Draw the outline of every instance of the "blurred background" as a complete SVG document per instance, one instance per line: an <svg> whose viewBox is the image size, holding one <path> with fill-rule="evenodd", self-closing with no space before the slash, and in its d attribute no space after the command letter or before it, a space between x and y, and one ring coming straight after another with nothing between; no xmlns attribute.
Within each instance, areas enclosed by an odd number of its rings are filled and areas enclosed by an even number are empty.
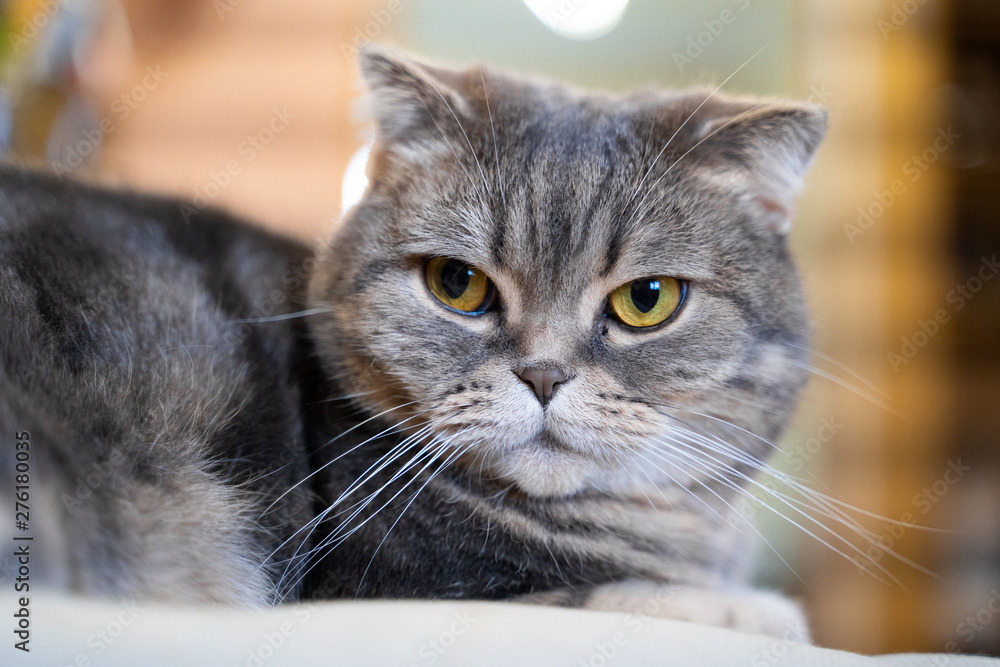
<svg viewBox="0 0 1000 667"><path fill-rule="evenodd" d="M1000 4L992 0L784 0L27 0L0 2L0 143L10 160L46 165L57 173L192 199L198 206L219 205L283 233L318 242L364 189L364 148L371 130L354 122L353 104L361 89L355 66L356 46L373 39L458 65L476 62L613 90L649 83L671 87L727 81L727 91L809 99L830 109L831 128L807 181L793 237L815 318L814 378L775 464L844 502L899 523L857 514L876 544L853 543L897 580L893 582L841 542L846 558L779 518L759 512L757 517L787 565L763 546L757 579L803 598L820 645L869 653L896 651L982 652L1000 655L1000 349L1000 263Z"/></svg>

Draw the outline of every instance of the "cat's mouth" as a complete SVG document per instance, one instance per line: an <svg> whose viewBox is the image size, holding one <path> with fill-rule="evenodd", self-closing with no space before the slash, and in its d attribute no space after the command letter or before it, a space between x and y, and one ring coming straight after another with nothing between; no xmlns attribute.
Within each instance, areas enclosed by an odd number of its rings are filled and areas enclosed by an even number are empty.
<svg viewBox="0 0 1000 667"><path fill-rule="evenodd" d="M574 450L560 441L552 432L546 429L541 431L534 439L537 446L546 448L556 452L562 452L568 454L574 453Z"/></svg>
<svg viewBox="0 0 1000 667"><path fill-rule="evenodd" d="M598 468L597 462L583 455L561 441L551 432L544 430L515 448L504 452L502 456L495 457L490 466L494 476L513 482L528 495L538 497L559 497L569 495L582 489Z"/></svg>
<svg viewBox="0 0 1000 667"><path fill-rule="evenodd" d="M658 430L652 419L638 420L644 431L633 425L628 427L592 416L587 401L565 391L542 410L524 410L513 420L508 413L499 412L500 419L491 419L488 428L478 424L469 427L470 418L465 411L459 413L464 419L437 425L458 453L458 465L474 475L484 474L502 484L513 484L527 495L539 498L564 497L589 488L619 487L623 482L619 477L627 472L621 462Z"/></svg>

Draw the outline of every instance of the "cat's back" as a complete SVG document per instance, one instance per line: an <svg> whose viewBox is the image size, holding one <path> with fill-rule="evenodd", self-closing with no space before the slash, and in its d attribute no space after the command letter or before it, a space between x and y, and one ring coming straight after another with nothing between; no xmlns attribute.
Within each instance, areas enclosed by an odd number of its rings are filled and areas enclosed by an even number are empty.
<svg viewBox="0 0 1000 667"><path fill-rule="evenodd" d="M207 210L192 217L182 202L98 188L44 174L0 167L0 356L7 381L30 374L38 383L58 379L43 374L49 370L76 391L113 369L143 367L171 374L177 348L203 377L208 368L264 353L264 359L282 362L290 351L288 326L258 326L254 320L297 310L310 251L297 243L259 230L217 211ZM133 376L132 387L140 391L150 378Z"/></svg>
<svg viewBox="0 0 1000 667"><path fill-rule="evenodd" d="M99 284L111 274L131 281L137 278L125 269L142 268L177 272L168 274L171 281L199 280L224 308L239 309L241 305L232 299L244 296L250 306L263 301L276 280L289 287L292 279L284 275L310 256L310 250L299 243L263 231L214 209L199 209L185 202L92 186L43 173L2 165L0 169L0 250L6 280L16 274L24 279L32 275L75 281L78 285ZM181 291L188 285L175 283L175 291ZM238 292L234 295L225 290L233 286ZM298 276L297 289L305 276Z"/></svg>
<svg viewBox="0 0 1000 667"><path fill-rule="evenodd" d="M302 441L297 392L293 372L297 323L260 320L298 310L310 252L302 245L253 228L217 211L186 209L181 202L102 189L10 167L0 168L0 425L4 434L29 432L37 468L33 489L37 504L48 502L48 517L39 512L33 528L51 537L51 551L59 552L58 539L86 545L70 560L52 558L52 575L79 589L126 594L173 590L183 597L260 603L268 594L267 572L254 572L261 550L279 542L282 523L304 509L304 499L291 495L261 524L245 520L275 485L259 483L261 476L278 470L293 477L302 474ZM0 465L6 474L13 458Z"/></svg>

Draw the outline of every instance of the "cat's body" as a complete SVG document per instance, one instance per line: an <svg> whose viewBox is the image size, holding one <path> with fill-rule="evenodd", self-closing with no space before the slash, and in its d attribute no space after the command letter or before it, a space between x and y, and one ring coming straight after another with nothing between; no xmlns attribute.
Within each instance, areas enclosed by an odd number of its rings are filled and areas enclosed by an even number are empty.
<svg viewBox="0 0 1000 667"><path fill-rule="evenodd" d="M288 313L303 285L306 249L207 211L194 226L184 223L176 202L105 192L44 175L4 168L0 180L0 359L5 457L4 488L14 480L14 431L30 433L32 526L39 534L38 564L64 550L66 558L53 572L81 591L154 597L171 590L175 596L258 605L267 598L267 585L255 571L263 558L312 508L306 492L295 492L272 514L262 518L258 505L307 474L298 381L294 375L296 319L251 329L235 320L254 316L261 307ZM272 307L272 291L284 296Z"/></svg>
<svg viewBox="0 0 1000 667"><path fill-rule="evenodd" d="M11 169L0 171L0 417L5 439L27 430L37 471L32 496L55 498L36 527L63 558L54 571L73 587L98 594L255 605L307 597L487 598L631 610L656 593L663 614L782 635L799 616L781 599L741 588L747 572L746 521L735 510L745 482L782 430L805 378L799 359L808 337L803 303L784 237L795 187L823 130L823 113L803 105L767 106L697 94L646 93L622 100L588 96L488 73L429 69L376 51L363 56L378 123L372 187L321 254L205 211L187 226L177 202L109 193ZM673 284L677 303L652 325L627 326L608 294L640 299L664 299ZM476 279L484 292L479 305L462 302Z"/></svg>

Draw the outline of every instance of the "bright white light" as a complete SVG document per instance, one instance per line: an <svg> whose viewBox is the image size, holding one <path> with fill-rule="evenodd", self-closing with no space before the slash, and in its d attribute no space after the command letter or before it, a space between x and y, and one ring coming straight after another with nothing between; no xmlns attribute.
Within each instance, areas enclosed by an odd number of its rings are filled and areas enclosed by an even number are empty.
<svg viewBox="0 0 1000 667"><path fill-rule="evenodd" d="M366 174L366 167L371 147L370 144L362 147L351 157L344 174L342 186L342 214L346 212L361 200L368 185L368 178Z"/></svg>
<svg viewBox="0 0 1000 667"><path fill-rule="evenodd" d="M629 0L523 0L528 7L544 25L560 36L578 40L586 40L598 38L610 32L621 20Z"/></svg>

